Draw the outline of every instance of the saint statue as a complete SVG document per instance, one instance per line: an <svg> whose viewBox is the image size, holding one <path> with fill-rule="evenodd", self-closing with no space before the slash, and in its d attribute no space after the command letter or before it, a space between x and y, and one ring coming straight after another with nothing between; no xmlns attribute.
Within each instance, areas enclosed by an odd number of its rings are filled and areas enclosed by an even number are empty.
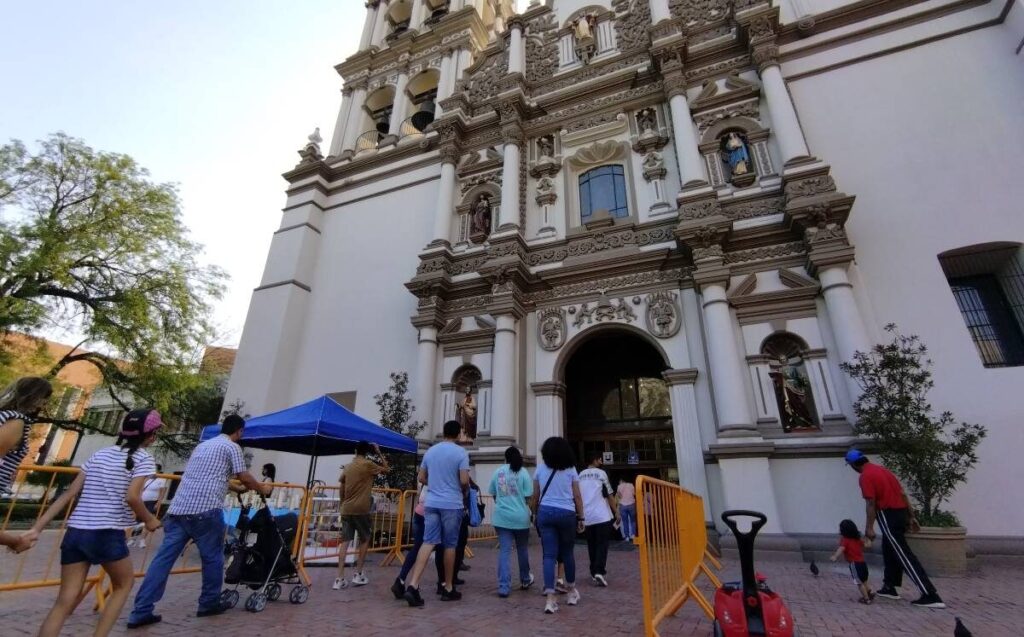
<svg viewBox="0 0 1024 637"><path fill-rule="evenodd" d="M540 157L542 159L552 159L554 154L553 139L550 135L539 138L537 143Z"/></svg>
<svg viewBox="0 0 1024 637"><path fill-rule="evenodd" d="M649 133L655 133L657 128L657 117L655 111L651 108L646 108L637 113L637 123L641 132L641 135Z"/></svg>
<svg viewBox="0 0 1024 637"><path fill-rule="evenodd" d="M457 404L456 408L458 420L462 428L461 433L462 439L471 441L476 438L477 430L477 406L472 393L472 387L466 389L465 398Z"/></svg>
<svg viewBox="0 0 1024 637"><path fill-rule="evenodd" d="M736 132L730 132L723 142L723 147L727 155L724 161L729 164L733 175L743 175L749 173L749 165L750 159L746 143L740 135Z"/></svg>
<svg viewBox="0 0 1024 637"><path fill-rule="evenodd" d="M585 42L593 39L592 22L594 20L593 16L585 15L578 18L574 24L574 32L578 43L585 43Z"/></svg>
<svg viewBox="0 0 1024 637"><path fill-rule="evenodd" d="M652 151L646 155L642 163L642 166L645 172L650 173L658 172L664 168L664 161L662 155L656 151Z"/></svg>
<svg viewBox="0 0 1024 637"><path fill-rule="evenodd" d="M472 209L472 221L471 234L472 236L485 238L489 235L491 227L491 210L490 197L486 194L480 194Z"/></svg>
<svg viewBox="0 0 1024 637"><path fill-rule="evenodd" d="M806 380L800 372L797 366L793 364L785 357L780 357L778 369L774 369L771 373L775 386L783 426L786 431L797 428L816 428L811 412L809 388Z"/></svg>

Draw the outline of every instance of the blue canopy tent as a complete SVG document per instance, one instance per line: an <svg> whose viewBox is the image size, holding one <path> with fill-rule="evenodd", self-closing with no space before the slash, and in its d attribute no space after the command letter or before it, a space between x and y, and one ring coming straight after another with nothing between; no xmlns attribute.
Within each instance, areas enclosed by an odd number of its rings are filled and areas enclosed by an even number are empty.
<svg viewBox="0 0 1024 637"><path fill-rule="evenodd" d="M240 444L246 447L308 455L311 459L307 483L312 482L317 457L354 453L357 443L361 441L378 444L383 449L401 452L417 453L417 443L414 439L382 427L353 413L328 396L324 395L308 402L276 412L248 419ZM213 424L203 429L200 441L212 439L220 433L220 424Z"/></svg>

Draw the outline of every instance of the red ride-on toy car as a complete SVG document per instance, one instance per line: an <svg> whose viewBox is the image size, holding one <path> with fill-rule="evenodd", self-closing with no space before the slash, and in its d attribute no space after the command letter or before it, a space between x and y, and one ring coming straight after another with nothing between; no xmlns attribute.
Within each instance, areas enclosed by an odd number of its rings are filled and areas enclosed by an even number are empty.
<svg viewBox="0 0 1024 637"><path fill-rule="evenodd" d="M714 601L715 614L714 633L715 637L744 637L753 636L776 637L791 637L795 634L793 617L780 596L769 589L763 576L755 573L753 557L754 540L758 532L767 522L767 517L759 512L744 510L729 510L720 516L736 538L741 567L742 581L725 583L716 591ZM744 533L738 529L735 519L741 517L753 518L750 531Z"/></svg>

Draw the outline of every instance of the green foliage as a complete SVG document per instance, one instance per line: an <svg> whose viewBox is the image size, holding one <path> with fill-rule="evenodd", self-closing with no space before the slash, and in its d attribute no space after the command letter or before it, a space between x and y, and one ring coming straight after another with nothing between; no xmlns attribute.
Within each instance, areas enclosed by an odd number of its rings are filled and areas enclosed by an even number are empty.
<svg viewBox="0 0 1024 637"><path fill-rule="evenodd" d="M923 512L918 515L918 521L921 526L949 528L962 526L960 521L955 513L948 511L935 510L930 515Z"/></svg>
<svg viewBox="0 0 1024 637"><path fill-rule="evenodd" d="M410 422L414 409L411 399L407 397L409 381L407 372L392 372L390 376L391 384L387 392L373 396L380 413L380 425L391 430L414 439L428 424L420 421ZM415 455L400 454L392 458L392 470L387 476L381 476L380 486L401 489L416 489L417 460Z"/></svg>
<svg viewBox="0 0 1024 637"><path fill-rule="evenodd" d="M926 347L917 336L900 334L894 324L885 327L892 337L889 342L874 346L870 352L857 352L852 362L842 363L841 368L859 384L863 392L853 406L858 418L857 432L878 441L883 462L902 479L910 496L921 507L921 521L948 522L956 517L940 509L977 461L977 448L987 432L983 426L956 421L950 412L944 412L935 417L926 396L934 385Z"/></svg>
<svg viewBox="0 0 1024 637"><path fill-rule="evenodd" d="M82 335L92 351L74 350L48 370L51 378L72 361L87 361L100 369L104 385L125 409L138 404L154 406L184 428L194 426L208 401L209 383L195 371L204 346L211 341L210 300L220 297L224 275L219 269L198 264L202 247L188 238L174 186L151 182L148 172L127 155L94 151L80 140L58 133L41 142L35 155L17 140L0 147L0 335L15 330L32 335L55 325ZM61 426L80 427L81 423L61 422Z"/></svg>

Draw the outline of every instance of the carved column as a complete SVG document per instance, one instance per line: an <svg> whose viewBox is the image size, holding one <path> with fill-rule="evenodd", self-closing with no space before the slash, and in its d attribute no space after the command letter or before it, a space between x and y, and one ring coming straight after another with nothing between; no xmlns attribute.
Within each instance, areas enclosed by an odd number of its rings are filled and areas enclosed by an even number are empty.
<svg viewBox="0 0 1024 637"><path fill-rule="evenodd" d="M332 156L336 156L340 154L345 147L347 129L352 110L353 92L351 88L345 87L342 92L343 97L328 154Z"/></svg>
<svg viewBox="0 0 1024 637"><path fill-rule="evenodd" d="M389 135L400 136L401 132L401 125L405 118L408 110L409 100L406 90L408 82L408 75L407 71L403 69L399 73L396 85L392 111L389 127Z"/></svg>
<svg viewBox="0 0 1024 637"><path fill-rule="evenodd" d="M871 343L855 298L852 284L847 276L847 263L838 263L819 268L818 275L833 334L841 360L845 362L852 361L856 351L869 351ZM851 400L855 400L862 390L851 377L846 376Z"/></svg>
<svg viewBox="0 0 1024 637"><path fill-rule="evenodd" d="M671 12L670 12L668 0L649 0L651 19L652 24L657 24L663 20L671 19Z"/></svg>
<svg viewBox="0 0 1024 637"><path fill-rule="evenodd" d="M513 314L496 315L496 324L492 362L492 409L491 432L492 437L514 439L516 429L515 410L517 381L516 376L516 338L517 320Z"/></svg>
<svg viewBox="0 0 1024 637"><path fill-rule="evenodd" d="M370 45L379 8L379 4L371 3L367 5L367 11L361 36L359 49L364 50Z"/></svg>
<svg viewBox="0 0 1024 637"><path fill-rule="evenodd" d="M694 386L699 372L695 369L671 369L662 374L669 386L671 402L673 430L675 441L676 459L682 487L701 497L704 501L705 520L711 520L709 498L702 443L697 412Z"/></svg>
<svg viewBox="0 0 1024 637"><path fill-rule="evenodd" d="M440 149L442 162L437 205L435 215L433 238L429 246L438 247L450 245L452 211L454 207L454 196L456 185L456 166L462 152L453 144L447 144Z"/></svg>
<svg viewBox="0 0 1024 637"><path fill-rule="evenodd" d="M439 423L434 422L434 401L437 388L436 377L438 344L436 327L424 326L419 329L416 374L416 391L414 403L418 414L417 420L426 421L429 425L423 429L420 437L429 439L433 433L440 433Z"/></svg>
<svg viewBox="0 0 1024 637"><path fill-rule="evenodd" d="M511 123L502 127L502 133L504 141L503 154L503 169L501 195L501 204L497 231L502 232L508 230L516 230L519 226L519 213L520 185L519 174L520 152L523 141L523 133L518 123Z"/></svg>
<svg viewBox="0 0 1024 637"><path fill-rule="evenodd" d="M353 147L356 139L363 132L361 128L363 121L363 110L365 102L367 90L365 85L361 85L354 88L352 95L351 104L342 150Z"/></svg>
<svg viewBox="0 0 1024 637"><path fill-rule="evenodd" d="M377 7L375 19L375 23L370 44L373 46L380 46L387 34L387 22L386 17L388 8L389 0L380 0Z"/></svg>
<svg viewBox="0 0 1024 637"><path fill-rule="evenodd" d="M539 454L539 450L544 441L553 436L560 436L564 434L564 410L565 384L557 382L542 382L530 384L535 397L535 411L536 425L534 438L530 441L520 441L523 442L530 442L526 452L533 454Z"/></svg>
<svg viewBox="0 0 1024 637"><path fill-rule="evenodd" d="M522 37L522 33L524 26L523 20L520 16L515 16L509 20L507 25L510 35L508 73L523 73L525 65L524 51Z"/></svg>
<svg viewBox="0 0 1024 637"><path fill-rule="evenodd" d="M684 189L707 184L708 179L704 162L701 157L693 121L686 96L686 81L681 68L677 73L665 78L665 89L668 95L673 126L674 146L680 171L682 185Z"/></svg>

